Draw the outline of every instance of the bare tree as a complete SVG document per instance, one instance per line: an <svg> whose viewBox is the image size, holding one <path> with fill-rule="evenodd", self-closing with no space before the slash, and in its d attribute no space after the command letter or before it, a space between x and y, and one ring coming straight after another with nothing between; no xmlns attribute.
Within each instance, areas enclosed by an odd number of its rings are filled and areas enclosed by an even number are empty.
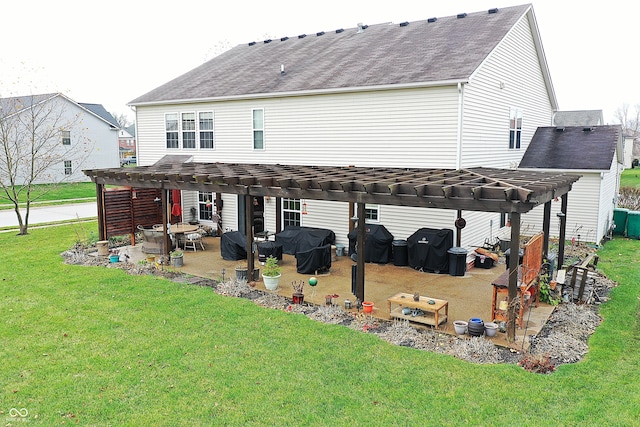
<svg viewBox="0 0 640 427"><path fill-rule="evenodd" d="M111 114L114 118L118 124L121 129L123 129L131 125L132 123L130 120L129 116L125 113L116 113L112 112Z"/></svg>
<svg viewBox="0 0 640 427"><path fill-rule="evenodd" d="M614 114L614 120L618 123L622 125L623 131L625 134L637 138L640 136L640 104L636 104L632 109L628 104L624 104L616 110Z"/></svg>
<svg viewBox="0 0 640 427"><path fill-rule="evenodd" d="M70 101L61 94L49 94L0 99L0 188L3 192L2 197L12 203L19 223L20 235L28 234L30 206L47 192L34 192L34 186L38 184L55 184L66 181L73 175L70 165L74 165L77 170L91 152L91 141L84 137L79 113L74 115L66 111ZM20 207L21 203L26 208L23 216ZM70 135L73 129L73 143Z"/></svg>

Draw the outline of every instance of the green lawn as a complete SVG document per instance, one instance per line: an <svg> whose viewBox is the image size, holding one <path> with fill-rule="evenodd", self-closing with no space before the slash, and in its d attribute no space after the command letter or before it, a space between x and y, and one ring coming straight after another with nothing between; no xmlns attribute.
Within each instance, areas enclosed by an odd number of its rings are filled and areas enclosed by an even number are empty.
<svg viewBox="0 0 640 427"><path fill-rule="evenodd" d="M623 171L621 178L620 187L623 188L625 187L638 188L640 189L640 168L636 168L632 169L627 169Z"/></svg>
<svg viewBox="0 0 640 427"><path fill-rule="evenodd" d="M377 337L340 326L321 324L300 315L259 307L248 300L219 296L209 288L180 284L156 277L129 276L118 269L64 265L59 254L74 242L78 226L96 229L94 223L32 230L28 236L0 233L0 282L0 418L5 424L22 425L11 409L26 409L29 425L199 426L204 425L237 426L425 426L493 425L572 426L634 426L640 418L640 329L638 323L638 298L640 294L639 241L619 239L607 243L600 252L599 267L620 283L600 312L605 320L590 340L590 354L580 363L561 366L551 375L532 374L515 365L476 365L446 356L388 344Z"/></svg>
<svg viewBox="0 0 640 427"><path fill-rule="evenodd" d="M95 200L96 194L96 185L92 182L83 182L81 183L72 183L60 184L53 186L45 184L35 185L32 191L31 198L39 203L43 203L61 200L68 200L73 203L77 199L90 199ZM13 207L4 192L0 194L0 208L8 208L12 209ZM26 194L22 193L20 199L20 203L26 203Z"/></svg>

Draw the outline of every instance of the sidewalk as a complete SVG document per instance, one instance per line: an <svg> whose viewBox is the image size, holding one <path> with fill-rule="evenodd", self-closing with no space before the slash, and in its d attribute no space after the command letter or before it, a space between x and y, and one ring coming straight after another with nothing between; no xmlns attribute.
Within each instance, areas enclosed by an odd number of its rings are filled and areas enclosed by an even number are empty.
<svg viewBox="0 0 640 427"><path fill-rule="evenodd" d="M97 203L94 201L86 203L81 203L54 205L50 206L34 207L30 207L29 226L45 223L64 221L69 221L97 217ZM18 222L16 214L13 210L0 210L0 227L18 227ZM22 216L26 213L26 209L21 209Z"/></svg>

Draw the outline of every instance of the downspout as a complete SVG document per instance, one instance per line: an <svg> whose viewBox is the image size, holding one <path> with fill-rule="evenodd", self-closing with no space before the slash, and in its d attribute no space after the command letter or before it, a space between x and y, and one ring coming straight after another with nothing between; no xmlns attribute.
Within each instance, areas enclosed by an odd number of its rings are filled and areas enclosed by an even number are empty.
<svg viewBox="0 0 640 427"><path fill-rule="evenodd" d="M458 90L458 104L457 137L457 141L456 165L456 169L462 169L462 134L463 102L463 88L462 83L458 82L457 84Z"/></svg>

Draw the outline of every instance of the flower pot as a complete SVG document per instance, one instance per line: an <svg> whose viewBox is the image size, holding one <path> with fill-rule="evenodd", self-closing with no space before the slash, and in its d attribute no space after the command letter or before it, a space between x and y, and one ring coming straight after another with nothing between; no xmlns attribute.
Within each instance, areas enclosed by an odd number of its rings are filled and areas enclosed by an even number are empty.
<svg viewBox="0 0 640 427"><path fill-rule="evenodd" d="M460 320L457 320L453 322L456 334L460 335L464 335L467 332L468 322Z"/></svg>
<svg viewBox="0 0 640 427"><path fill-rule="evenodd" d="M492 337L496 335L498 328L498 324L497 324L493 322L488 322L484 324L485 329L485 333L487 337Z"/></svg>
<svg viewBox="0 0 640 427"><path fill-rule="evenodd" d="M183 267L183 256L172 256L171 259L173 267L174 267L178 268Z"/></svg>
<svg viewBox="0 0 640 427"><path fill-rule="evenodd" d="M282 275L280 274L276 276L268 276L262 275L266 290L276 290L278 287L279 279Z"/></svg>
<svg viewBox="0 0 640 427"><path fill-rule="evenodd" d="M245 268L236 267L235 270L236 276L236 280L239 281L248 281L248 270L245 266Z"/></svg>
<svg viewBox="0 0 640 427"><path fill-rule="evenodd" d="M373 302L365 301L362 303L364 313L372 313L374 304Z"/></svg>
<svg viewBox="0 0 640 427"><path fill-rule="evenodd" d="M470 336L478 337L483 335L485 331L484 324L483 320L479 318L471 318L468 323L467 329Z"/></svg>
<svg viewBox="0 0 640 427"><path fill-rule="evenodd" d="M115 263L119 261L119 255L111 255L110 254L109 259L111 263Z"/></svg>
<svg viewBox="0 0 640 427"><path fill-rule="evenodd" d="M296 292L292 294L292 300L294 304L302 304L304 300L304 294Z"/></svg>

